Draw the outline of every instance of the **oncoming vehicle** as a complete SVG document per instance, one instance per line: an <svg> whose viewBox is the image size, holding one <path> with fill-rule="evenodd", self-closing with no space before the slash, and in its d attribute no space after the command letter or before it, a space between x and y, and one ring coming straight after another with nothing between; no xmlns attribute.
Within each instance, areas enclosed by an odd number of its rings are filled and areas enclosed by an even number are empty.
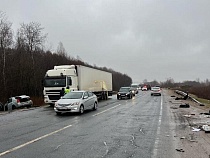
<svg viewBox="0 0 210 158"><path fill-rule="evenodd" d="M60 99L56 102L55 101L55 105L54 109L57 115L59 115L63 113L76 112L83 114L85 110L91 109L92 110L96 110L97 108L98 103L97 96L91 92L87 91L72 91L66 94Z"/></svg>
<svg viewBox="0 0 210 158"><path fill-rule="evenodd" d="M8 106L12 106L10 107L13 109L24 107L27 107L28 108L33 106L33 101L31 100L29 96L25 95L21 95L21 96L12 97L8 99L7 103L5 105L5 109L8 109Z"/></svg>
<svg viewBox="0 0 210 158"><path fill-rule="evenodd" d="M117 99L120 99L125 98L130 99L134 96L133 95L132 91L130 87L121 87L118 92L117 95Z"/></svg>
<svg viewBox="0 0 210 158"><path fill-rule="evenodd" d="M131 84L131 89L134 95L137 94L138 94L138 92L139 86L136 84Z"/></svg>
<svg viewBox="0 0 210 158"><path fill-rule="evenodd" d="M161 96L161 88L159 87L152 87L151 90L151 96L157 95Z"/></svg>

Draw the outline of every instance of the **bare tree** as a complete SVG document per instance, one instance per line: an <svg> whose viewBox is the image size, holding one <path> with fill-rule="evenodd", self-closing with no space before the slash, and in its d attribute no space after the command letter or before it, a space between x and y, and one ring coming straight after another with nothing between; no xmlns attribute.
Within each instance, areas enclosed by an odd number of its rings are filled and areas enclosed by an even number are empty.
<svg viewBox="0 0 210 158"><path fill-rule="evenodd" d="M47 34L43 34L42 31L43 29L45 29L40 26L42 25L36 22L31 22L28 24L22 23L20 29L18 29L17 36L17 40L18 44L25 48L29 53L30 53L33 65L34 68L34 64L35 64L33 52L42 47L45 40L47 36Z"/></svg>
<svg viewBox="0 0 210 158"><path fill-rule="evenodd" d="M67 54L62 42L59 42L57 49L57 54L58 54L64 57L67 57Z"/></svg>
<svg viewBox="0 0 210 158"><path fill-rule="evenodd" d="M0 12L0 46L1 50L2 66L3 64L2 68L2 72L3 82L4 88L6 88L6 77L5 73L6 65L6 50L10 45L11 47L11 45L13 41L13 37L12 28L11 30L12 23L9 22L5 16L6 15L2 12Z"/></svg>
<svg viewBox="0 0 210 158"><path fill-rule="evenodd" d="M47 34L43 34L42 32L44 28L41 27L41 24L40 24L36 22L31 22L28 24L22 23L20 28L18 29L17 34L17 47L23 49L30 54L30 57L32 61L31 72L32 70L31 74L32 78L29 78L30 84L31 84L35 87L33 89L35 93L34 92L35 96L37 92L36 90L38 86L36 81L35 78L36 74L35 65L36 67L35 60L35 53L41 51L44 44Z"/></svg>

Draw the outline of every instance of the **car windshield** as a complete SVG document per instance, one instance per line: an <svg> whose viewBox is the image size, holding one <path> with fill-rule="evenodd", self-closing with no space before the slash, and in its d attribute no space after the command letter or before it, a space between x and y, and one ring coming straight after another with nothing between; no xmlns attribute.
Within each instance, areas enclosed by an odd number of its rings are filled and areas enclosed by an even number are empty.
<svg viewBox="0 0 210 158"><path fill-rule="evenodd" d="M129 89L131 88L120 88L119 92L129 92Z"/></svg>
<svg viewBox="0 0 210 158"><path fill-rule="evenodd" d="M160 90L160 87L152 87L152 90Z"/></svg>
<svg viewBox="0 0 210 158"><path fill-rule="evenodd" d="M63 99L81 99L83 95L83 92L71 92L67 93L67 94L63 96Z"/></svg>
<svg viewBox="0 0 210 158"><path fill-rule="evenodd" d="M47 87L65 87L66 83L66 78L45 78L44 82L44 86Z"/></svg>

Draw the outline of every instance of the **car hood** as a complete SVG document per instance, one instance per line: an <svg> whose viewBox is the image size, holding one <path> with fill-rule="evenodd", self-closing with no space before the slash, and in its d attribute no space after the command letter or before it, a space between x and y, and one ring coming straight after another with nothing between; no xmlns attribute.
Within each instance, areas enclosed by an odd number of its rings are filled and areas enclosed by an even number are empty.
<svg viewBox="0 0 210 158"><path fill-rule="evenodd" d="M130 92L128 92L118 92L118 94L126 94Z"/></svg>
<svg viewBox="0 0 210 158"><path fill-rule="evenodd" d="M72 103L79 102L82 100L80 99L61 99L57 101L58 104L67 105Z"/></svg>

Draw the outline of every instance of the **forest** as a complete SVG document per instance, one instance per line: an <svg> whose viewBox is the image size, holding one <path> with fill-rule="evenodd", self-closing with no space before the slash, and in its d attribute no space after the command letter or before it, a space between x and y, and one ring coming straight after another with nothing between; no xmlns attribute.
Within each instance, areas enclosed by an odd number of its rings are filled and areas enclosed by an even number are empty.
<svg viewBox="0 0 210 158"><path fill-rule="evenodd" d="M104 67L93 66L85 62L80 59L76 59L70 56L66 51L61 41L59 44L56 51L44 50L45 46L44 46L47 35L44 31L44 29L40 24L36 22L24 23L21 24L16 33L12 29L12 23L8 21L4 13L0 11L0 80L1 89L0 92L0 102L4 103L9 97L14 96L25 94L31 96L35 104L43 104L43 91L42 80L44 77L47 70L52 69L56 65L82 65L113 73L112 74L113 81L113 91L117 91L121 86L128 86L132 83L132 79L127 75L116 71L110 68Z"/></svg>

